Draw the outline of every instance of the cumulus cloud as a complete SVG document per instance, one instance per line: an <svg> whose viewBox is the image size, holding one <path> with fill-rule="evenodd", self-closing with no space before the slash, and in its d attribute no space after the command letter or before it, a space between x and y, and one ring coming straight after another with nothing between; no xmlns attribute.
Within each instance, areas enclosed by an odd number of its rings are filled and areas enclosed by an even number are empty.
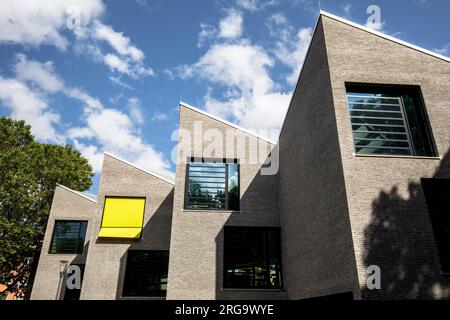
<svg viewBox="0 0 450 320"><path fill-rule="evenodd" d="M108 151L118 155L144 168L155 171L166 176L173 176L170 170L170 164L165 158L163 154L159 152L150 144L142 139L139 133L139 126L143 121L143 116L140 109L141 101L135 97L128 99L129 114L115 108L104 106L101 101L81 89L67 85L55 72L53 63L49 61L45 62L30 60L23 54L18 54L13 68L16 78L8 78L0 77L0 103L9 109L11 117L24 120L31 124L33 134L41 141L60 143L70 142L87 158L96 172L100 172L103 152ZM61 94L67 97L81 102L82 115L78 126L61 123L61 119L57 111L51 108L49 102L54 94Z"/></svg>
<svg viewBox="0 0 450 320"><path fill-rule="evenodd" d="M24 1L4 0L0 2L0 42L9 43L16 43L25 45L38 46L42 44L53 45L61 49L65 49L68 44L68 39L62 34L64 29L68 30L67 26L70 19L70 8L75 5L78 9L74 18L80 28L87 26L104 11L104 6L102 0L80 0L76 1L70 0L42 0Z"/></svg>
<svg viewBox="0 0 450 320"><path fill-rule="evenodd" d="M285 15L280 13L272 15L267 24L271 36L276 39L275 49L268 51L246 39L241 38L243 31L243 18L240 12L232 9L228 11L228 15L220 21L217 28L209 25L201 25L201 31L199 35L199 44L204 45L208 39L213 41L205 54L192 64L175 67L167 72L171 77L203 79L209 84L214 85L215 89L209 88L203 99L206 110L218 116L236 123L251 130L274 128L280 128L289 104L291 94L291 90L282 90L280 84L275 83L272 79L270 73L276 62L280 62L288 67L291 71L286 77L286 82L290 87L295 84L300 69L304 61L313 32L312 28L303 28L295 29ZM237 1L241 7L248 10L258 10L262 8L263 4L257 1Z"/></svg>
<svg viewBox="0 0 450 320"><path fill-rule="evenodd" d="M152 121L166 121L168 119L168 115L165 113L158 111L154 113L152 117Z"/></svg>
<svg viewBox="0 0 450 320"><path fill-rule="evenodd" d="M112 71L119 74L125 74L133 78L141 78L154 75L153 70L145 65L144 60L145 56L144 52L132 44L131 40L121 32L117 32L110 26L103 24L101 19L106 7L102 0L38 0L28 1L4 0L0 3L0 43L20 44L27 46L53 45L62 50L66 50L71 42L76 53L87 55L96 62L102 62ZM112 53L102 45L107 44Z"/></svg>
<svg viewBox="0 0 450 320"><path fill-rule="evenodd" d="M142 61L145 56L143 52L139 49L131 44L129 37L124 36L122 32L118 32L114 31L112 27L97 22L93 31L93 34L96 39L103 40L107 42L120 54L124 56L129 56L132 60L137 61Z"/></svg>
<svg viewBox="0 0 450 320"><path fill-rule="evenodd" d="M22 81L29 81L35 84L45 91L52 92L57 92L63 89L63 85L62 80L55 74L54 69L53 63L49 61L44 63L33 61L29 61L24 54L17 54L16 57L17 61L14 67L14 71L18 79Z"/></svg>
<svg viewBox="0 0 450 320"><path fill-rule="evenodd" d="M244 9L251 11L256 11L261 10L269 6L271 6L275 5L279 3L279 0L236 0L236 4Z"/></svg>
<svg viewBox="0 0 450 320"><path fill-rule="evenodd" d="M277 39L273 53L278 60L287 66L291 68L292 72L288 75L287 80L290 85L295 85L307 53L308 48L313 34L313 29L309 27L307 28L300 28L296 30L287 18L282 13L276 13L270 17L267 25L272 36Z"/></svg>
<svg viewBox="0 0 450 320"><path fill-rule="evenodd" d="M42 140L48 142L61 142L65 139L58 133L54 127L58 125L60 118L58 114L50 110L46 99L40 94L31 90L27 85L20 81L15 79L8 79L0 76L0 102L10 110L10 117L15 119L24 120L32 126L32 134Z"/></svg>
<svg viewBox="0 0 450 320"><path fill-rule="evenodd" d="M241 42L233 44L226 43L213 45L197 63L180 69L181 77L188 78L194 76L209 80L213 83L228 87L226 95L220 99L214 98L210 91L204 98L205 105L207 110L221 117L234 119L241 125L250 129L269 128L279 128L288 106L290 94L277 91L274 83L269 76L268 68L272 67L274 62L260 46L252 45L249 41L243 40Z"/></svg>
<svg viewBox="0 0 450 320"><path fill-rule="evenodd" d="M243 29L243 19L242 14L235 10L230 10L228 14L224 19L220 21L219 26L219 36L225 38L233 39L241 36Z"/></svg>
<svg viewBox="0 0 450 320"><path fill-rule="evenodd" d="M141 100L136 97L132 97L128 99L128 107L131 119L134 121L139 124L143 124L145 122L144 115L142 109L142 104Z"/></svg>

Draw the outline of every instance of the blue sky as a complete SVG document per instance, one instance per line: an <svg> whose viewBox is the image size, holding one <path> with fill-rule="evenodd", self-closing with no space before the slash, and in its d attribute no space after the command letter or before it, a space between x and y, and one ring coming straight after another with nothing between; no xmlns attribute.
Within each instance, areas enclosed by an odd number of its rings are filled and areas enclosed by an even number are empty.
<svg viewBox="0 0 450 320"><path fill-rule="evenodd" d="M170 154L177 143L170 138L178 123L178 102L182 100L249 129L276 128L280 126L285 113L317 19L319 3L312 0L237 0L183 1L129 0L125 1L75 0L22 1L2 0L0 4L0 115L25 120L32 125L37 140L53 143L71 143L87 157L97 173L101 169L102 151L108 151L136 164L164 175L171 175L175 170ZM321 0L321 9L361 24L367 23L367 7L372 4L380 6L382 24L377 27L387 34L448 56L450 48L450 20L446 17L450 9L450 2L442 0L364 1ZM91 192L96 193L98 186L98 174Z"/></svg>

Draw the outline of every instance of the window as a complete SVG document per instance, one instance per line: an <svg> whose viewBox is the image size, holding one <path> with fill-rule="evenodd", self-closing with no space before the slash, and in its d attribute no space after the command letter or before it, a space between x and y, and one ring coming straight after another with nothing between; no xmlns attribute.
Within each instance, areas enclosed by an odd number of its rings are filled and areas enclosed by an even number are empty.
<svg viewBox="0 0 450 320"><path fill-rule="evenodd" d="M167 288L168 261L169 255L169 251L148 251L130 250L128 252L125 275L124 281L123 294L124 297L165 297Z"/></svg>
<svg viewBox="0 0 450 320"><path fill-rule="evenodd" d="M222 210L231 210L238 211L240 194L239 183L239 165L236 160L229 162L226 160L214 161L196 161L192 158L187 169L187 175L186 200L185 208L189 209Z"/></svg>
<svg viewBox="0 0 450 320"><path fill-rule="evenodd" d="M79 289L73 288L75 289L69 289L66 284L65 288L64 297L63 299L66 300L80 300L81 288ZM84 273L84 267L86 267L82 264L71 264L79 267L81 272L81 280L80 278L81 284L82 284Z"/></svg>
<svg viewBox="0 0 450 320"><path fill-rule="evenodd" d="M347 97L351 120L355 148L358 155L389 155L412 156L436 156L433 145L431 130L428 124L420 88L416 87L407 87L364 85L351 85L347 84Z"/></svg>
<svg viewBox="0 0 450 320"><path fill-rule="evenodd" d="M83 251L87 225L87 221L59 221L57 220L54 227L52 239L49 252L51 254L81 254Z"/></svg>
<svg viewBox="0 0 450 320"><path fill-rule="evenodd" d="M281 273L280 235L280 228L240 227L225 227L224 234L224 288L247 289L278 289L282 288Z"/></svg>
<svg viewBox="0 0 450 320"><path fill-rule="evenodd" d="M422 179L422 183L426 199L427 204L431 219L435 238L443 271L446 273L450 273L450 196L450 180L444 179Z"/></svg>
<svg viewBox="0 0 450 320"><path fill-rule="evenodd" d="M98 237L103 238L126 238L137 239L141 237L143 222L145 203L145 198L136 198L114 197L106 197L105 202L101 228Z"/></svg>

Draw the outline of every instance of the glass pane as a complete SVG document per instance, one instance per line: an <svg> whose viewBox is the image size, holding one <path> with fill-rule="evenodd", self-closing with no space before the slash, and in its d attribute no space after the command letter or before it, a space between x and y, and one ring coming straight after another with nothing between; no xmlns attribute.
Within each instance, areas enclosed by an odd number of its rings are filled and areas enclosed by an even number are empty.
<svg viewBox="0 0 450 320"><path fill-rule="evenodd" d="M408 141L401 142L393 141L373 140L368 140L370 139L363 140L355 139L355 145L358 147L366 146L377 147L387 147L400 148L404 148L409 150L409 145Z"/></svg>
<svg viewBox="0 0 450 320"><path fill-rule="evenodd" d="M209 163L191 162L189 166L186 196L186 207L189 209L219 209L238 210L239 206L239 175L238 164L232 163ZM225 202L228 196L228 203ZM228 188L226 187L228 183ZM228 182L227 180L228 173Z"/></svg>
<svg viewBox="0 0 450 320"><path fill-rule="evenodd" d="M404 127L405 125L404 121L400 119L398 120L394 120L382 119L371 117L352 117L352 124L354 125L361 124L365 124L372 125L370 124L381 126L386 126L390 127L391 126L395 126Z"/></svg>
<svg viewBox="0 0 450 320"><path fill-rule="evenodd" d="M226 227L224 234L224 287L229 288L259 288L264 289L277 288L281 288L281 269L280 248L279 229L275 228L258 228L236 227Z"/></svg>
<svg viewBox="0 0 450 320"><path fill-rule="evenodd" d="M401 112L400 106L398 105L394 105L374 104L354 103L349 102L349 106L350 110L354 111L361 110L382 111L397 112Z"/></svg>
<svg viewBox="0 0 450 320"><path fill-rule="evenodd" d="M56 254L60 253L65 254L77 254L82 253L83 250L86 231L87 226L87 222L81 221L56 221L54 229L53 236L49 253Z"/></svg>
<svg viewBox="0 0 450 320"><path fill-rule="evenodd" d="M388 112L390 113L384 112L379 112L365 111L361 111L357 110L359 111L351 111L351 116L354 117L367 117L386 118L393 118L402 119L402 114L400 113Z"/></svg>
<svg viewBox="0 0 450 320"><path fill-rule="evenodd" d="M133 296L146 297L153 296L158 297L166 295L167 283L168 261L168 251L128 251L127 261L124 281L123 296Z"/></svg>
<svg viewBox="0 0 450 320"><path fill-rule="evenodd" d="M239 202L240 198L239 191L239 165L234 163L232 164L228 164L228 209L230 210L234 210L238 211L239 209Z"/></svg>
<svg viewBox="0 0 450 320"><path fill-rule="evenodd" d="M436 154L433 149L430 131L427 125L424 107L420 95L420 89L416 88L395 87L385 87L386 94L371 90L379 90L379 88L374 86L374 88L351 85L352 89L347 92L347 96L354 135L356 152L362 154L412 155L421 156L432 156ZM361 146L367 145L374 146L379 142L366 143L360 140L366 138L380 140L398 140L396 141L384 142L379 145L384 148L361 148ZM409 150L389 147L404 147L406 143L403 141L407 141ZM380 136L368 135L368 132L375 132L381 132ZM360 89L369 91L367 92L356 92ZM397 135L402 132L406 135Z"/></svg>

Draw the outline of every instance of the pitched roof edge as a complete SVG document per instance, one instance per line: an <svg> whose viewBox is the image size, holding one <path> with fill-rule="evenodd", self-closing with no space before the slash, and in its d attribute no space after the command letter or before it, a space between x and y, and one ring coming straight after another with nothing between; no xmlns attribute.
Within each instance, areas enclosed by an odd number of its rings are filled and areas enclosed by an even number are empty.
<svg viewBox="0 0 450 320"><path fill-rule="evenodd" d="M277 142L274 141L260 135L256 134L251 131L237 125L225 120L205 111L188 104L182 101L179 102L180 105L206 116L212 119L220 122L231 127L232 127L245 133L253 136L259 139L263 140L272 144L272 145L276 145Z"/></svg>
<svg viewBox="0 0 450 320"><path fill-rule="evenodd" d="M104 152L104 154L124 163L137 169L153 176L159 179L169 183L173 185L175 184L175 182L166 177L164 177L158 174L148 170L142 168L134 164L119 157L108 152Z"/></svg>
<svg viewBox="0 0 450 320"><path fill-rule="evenodd" d="M439 59L443 60L450 63L450 58L432 51L418 46L408 42L398 39L394 37L372 29L338 16L325 11L321 10L319 14L335 20L341 22L359 29L373 34L386 39L397 43L410 48L435 57Z"/></svg>
<svg viewBox="0 0 450 320"><path fill-rule="evenodd" d="M59 187L63 188L65 190L73 193L77 195L95 203L97 203L98 202L94 199L83 193L82 192L71 189L63 185L57 183L56 185Z"/></svg>

